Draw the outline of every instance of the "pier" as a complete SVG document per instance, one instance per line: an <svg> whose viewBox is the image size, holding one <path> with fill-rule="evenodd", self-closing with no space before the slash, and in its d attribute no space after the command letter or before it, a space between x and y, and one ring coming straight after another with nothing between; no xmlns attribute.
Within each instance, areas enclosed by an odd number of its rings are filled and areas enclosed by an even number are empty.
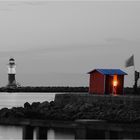
<svg viewBox="0 0 140 140"><path fill-rule="evenodd" d="M72 139L78 140L79 139L140 139L140 123L139 116L140 96L110 96L106 95L102 96L85 94L60 94L55 96L55 100L50 102L36 103L28 104L30 103L25 103L23 107L18 108L6 109L1 110L0 123L1 126L20 126L22 134L21 139L25 140L29 139L32 140L50 139L50 131L52 131L53 138L54 140L58 138L57 136L61 134L67 136L72 135ZM40 110L45 111L40 114ZM116 109L113 115L112 113Z"/></svg>
<svg viewBox="0 0 140 140"><path fill-rule="evenodd" d="M57 131L61 132L68 131L66 132L71 132L73 133L76 140L81 139L139 139L140 137L140 125L136 123L117 123L109 122L101 120L86 120L66 121L61 121L47 120L49 121L43 120L31 120L25 119L19 120L9 120L9 121L2 119L4 120L0 120L0 125L21 126L23 130L22 137L23 140L27 140L28 139L33 140L34 138L33 132L36 130L36 139L39 140L43 139L47 139L47 131L51 129L54 130L54 135Z"/></svg>

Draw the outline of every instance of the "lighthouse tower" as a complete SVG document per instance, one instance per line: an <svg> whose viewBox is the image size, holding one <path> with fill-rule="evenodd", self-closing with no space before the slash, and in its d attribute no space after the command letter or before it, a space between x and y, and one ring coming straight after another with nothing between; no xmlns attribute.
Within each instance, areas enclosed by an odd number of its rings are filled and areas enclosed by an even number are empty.
<svg viewBox="0 0 140 140"><path fill-rule="evenodd" d="M16 70L15 69L16 67L14 58L10 58L9 60L8 69L8 87L13 88L17 87L16 80L15 81Z"/></svg>

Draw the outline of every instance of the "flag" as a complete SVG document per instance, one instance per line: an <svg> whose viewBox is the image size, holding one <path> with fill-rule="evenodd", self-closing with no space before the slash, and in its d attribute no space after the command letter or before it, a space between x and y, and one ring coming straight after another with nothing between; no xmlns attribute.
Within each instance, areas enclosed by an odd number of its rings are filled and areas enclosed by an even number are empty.
<svg viewBox="0 0 140 140"><path fill-rule="evenodd" d="M127 59L125 63L125 67L135 66L134 65L134 55L131 56L131 57Z"/></svg>

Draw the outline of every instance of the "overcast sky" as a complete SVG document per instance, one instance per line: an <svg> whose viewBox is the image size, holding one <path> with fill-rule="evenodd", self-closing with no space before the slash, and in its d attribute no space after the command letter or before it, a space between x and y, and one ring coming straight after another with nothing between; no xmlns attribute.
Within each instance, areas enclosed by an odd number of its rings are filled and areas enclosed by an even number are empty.
<svg viewBox="0 0 140 140"><path fill-rule="evenodd" d="M87 86L89 78L87 72L96 68L119 68L128 73L125 80L125 86L132 86L133 82L133 67L127 68L123 67L125 62L133 53L135 57L135 66L138 71L140 71L140 27L140 1L132 1L122 0L116 1L112 0L108 1L104 0L97 1L93 0L87 1L81 0L73 1L75 0L59 1L61 0L52 1L25 0L11 1L13 0L5 1L0 0L0 80L0 86L5 86L7 83L7 65L9 57L14 57L17 64L16 72L17 71L16 79L21 85L44 86L58 85L77 86Z"/></svg>

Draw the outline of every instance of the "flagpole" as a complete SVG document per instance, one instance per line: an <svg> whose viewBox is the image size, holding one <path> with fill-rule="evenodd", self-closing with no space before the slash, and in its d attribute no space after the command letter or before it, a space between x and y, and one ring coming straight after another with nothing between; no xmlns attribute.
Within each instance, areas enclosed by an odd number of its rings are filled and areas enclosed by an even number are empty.
<svg viewBox="0 0 140 140"><path fill-rule="evenodd" d="M133 53L133 57L134 69L134 92L135 92L137 87L136 87L135 74L135 63L134 59L134 55Z"/></svg>
<svg viewBox="0 0 140 140"><path fill-rule="evenodd" d="M135 81L135 63L134 59L134 55L133 53L133 57L134 69L134 83Z"/></svg>

